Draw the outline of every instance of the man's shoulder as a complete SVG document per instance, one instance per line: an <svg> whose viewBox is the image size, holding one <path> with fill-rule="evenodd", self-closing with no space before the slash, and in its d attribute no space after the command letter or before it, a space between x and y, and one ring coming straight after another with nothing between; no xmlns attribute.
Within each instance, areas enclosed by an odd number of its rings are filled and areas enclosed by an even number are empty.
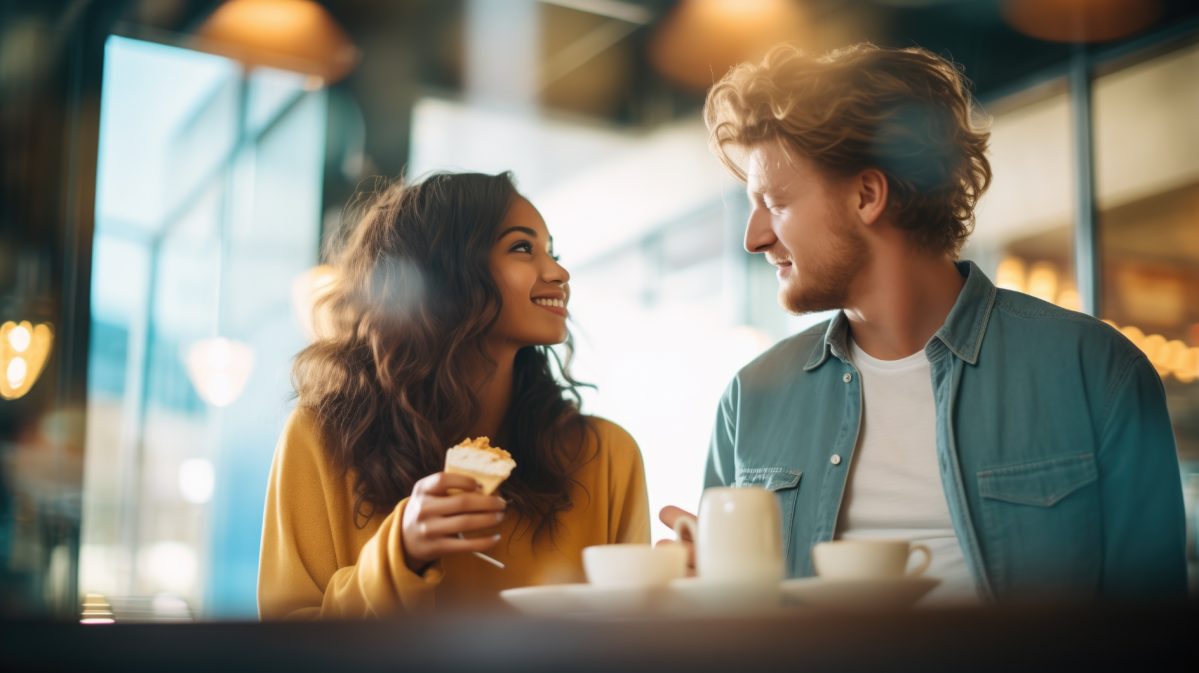
<svg viewBox="0 0 1199 673"><path fill-rule="evenodd" d="M1139 351L1133 343L1112 325L1087 314L1067 309L1017 291L999 289L996 293L992 322L998 321L1018 327L1018 333L1040 341L1047 339L1043 345L1050 346L1055 342L1065 346L1072 346L1080 340L1097 345L1102 344L1116 350L1131 354Z"/></svg>
<svg viewBox="0 0 1199 673"><path fill-rule="evenodd" d="M1103 369L1103 363L1107 363L1110 374L1115 375L1134 363L1152 367L1143 351L1111 324L1086 314L1070 310L1019 292L1001 289L997 291L993 312L985 339L1004 349L1016 349L1024 360L1037 360L1050 366L1064 362L1063 358L1084 361L1092 370ZM1003 334L999 339L992 339L996 332Z"/></svg>
<svg viewBox="0 0 1199 673"><path fill-rule="evenodd" d="M772 382L781 377L793 378L800 373L818 348L823 348L824 339L831 319L817 324L792 336L782 339L740 369L736 378L743 385Z"/></svg>

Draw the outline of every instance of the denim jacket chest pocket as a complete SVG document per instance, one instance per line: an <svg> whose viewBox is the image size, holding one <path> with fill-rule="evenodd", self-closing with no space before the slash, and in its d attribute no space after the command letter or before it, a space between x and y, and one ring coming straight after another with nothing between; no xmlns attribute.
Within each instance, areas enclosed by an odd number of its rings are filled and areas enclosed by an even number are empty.
<svg viewBox="0 0 1199 673"><path fill-rule="evenodd" d="M984 470L977 474L989 571L998 598L1048 598L1050 590L1055 597L1094 595L1102 569L1102 542L1097 469L1093 453Z"/></svg>
<svg viewBox="0 0 1199 673"><path fill-rule="evenodd" d="M750 486L763 488L775 494L781 512L781 537L784 556L790 568L789 542L797 504L798 486L803 472L782 468L737 468L735 484L739 487L746 487Z"/></svg>

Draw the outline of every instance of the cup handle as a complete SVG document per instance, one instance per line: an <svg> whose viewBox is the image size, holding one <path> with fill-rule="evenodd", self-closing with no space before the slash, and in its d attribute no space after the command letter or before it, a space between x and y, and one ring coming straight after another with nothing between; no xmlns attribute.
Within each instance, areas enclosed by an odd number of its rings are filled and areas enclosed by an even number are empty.
<svg viewBox="0 0 1199 673"><path fill-rule="evenodd" d="M913 544L909 550L909 558L914 551L921 551L924 555L924 559L922 564L917 568L911 572L907 573L906 577L912 578L921 576L928 568L931 563L931 552L927 546L923 544Z"/></svg>
<svg viewBox="0 0 1199 673"><path fill-rule="evenodd" d="M691 516L680 516L675 523L673 529L677 539L681 541L683 536L682 535L683 529L688 532L693 544L698 540L698 522L696 518Z"/></svg>

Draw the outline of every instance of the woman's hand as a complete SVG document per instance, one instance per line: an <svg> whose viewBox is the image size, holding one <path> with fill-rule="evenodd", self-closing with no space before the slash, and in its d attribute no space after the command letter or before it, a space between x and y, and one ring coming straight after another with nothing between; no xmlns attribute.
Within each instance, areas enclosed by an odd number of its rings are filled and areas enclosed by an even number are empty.
<svg viewBox="0 0 1199 673"><path fill-rule="evenodd" d="M481 495L479 484L470 477L439 472L422 479L416 483L405 509L401 525L406 565L418 575L432 562L449 553L462 552L479 552L489 549L499 541L500 535L469 539L460 539L457 534L488 528L504 520L505 501L498 497ZM466 492L456 495L448 495L448 489L460 489Z"/></svg>

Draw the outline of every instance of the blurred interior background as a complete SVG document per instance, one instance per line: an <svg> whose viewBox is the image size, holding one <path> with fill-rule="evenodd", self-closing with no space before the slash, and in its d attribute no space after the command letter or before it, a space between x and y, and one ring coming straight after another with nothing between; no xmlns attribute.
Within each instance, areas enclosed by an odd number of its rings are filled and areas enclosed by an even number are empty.
<svg viewBox="0 0 1199 673"><path fill-rule="evenodd" d="M741 249L747 199L709 154L699 113L705 89L731 66L786 40L816 54L864 40L895 47L918 45L958 61L974 84L979 124L991 123L994 184L979 209L977 230L965 251L997 284L1111 321L1147 353L1166 385L1187 495L1190 561L1196 561L1194 504L1199 497L1199 88L1199 4L1184 0L261 0L0 0L0 583L0 617L95 620L253 619L259 542L266 479L275 443L291 404L288 364L310 337L311 300L331 279L320 245L340 227L343 206L364 181L436 170L515 171L521 189L543 213L572 277L576 376L599 387L585 392L585 411L614 419L637 437L645 457L653 508L698 503L707 439L719 395L736 370L771 344L827 317L786 315L776 304L773 268Z"/></svg>

